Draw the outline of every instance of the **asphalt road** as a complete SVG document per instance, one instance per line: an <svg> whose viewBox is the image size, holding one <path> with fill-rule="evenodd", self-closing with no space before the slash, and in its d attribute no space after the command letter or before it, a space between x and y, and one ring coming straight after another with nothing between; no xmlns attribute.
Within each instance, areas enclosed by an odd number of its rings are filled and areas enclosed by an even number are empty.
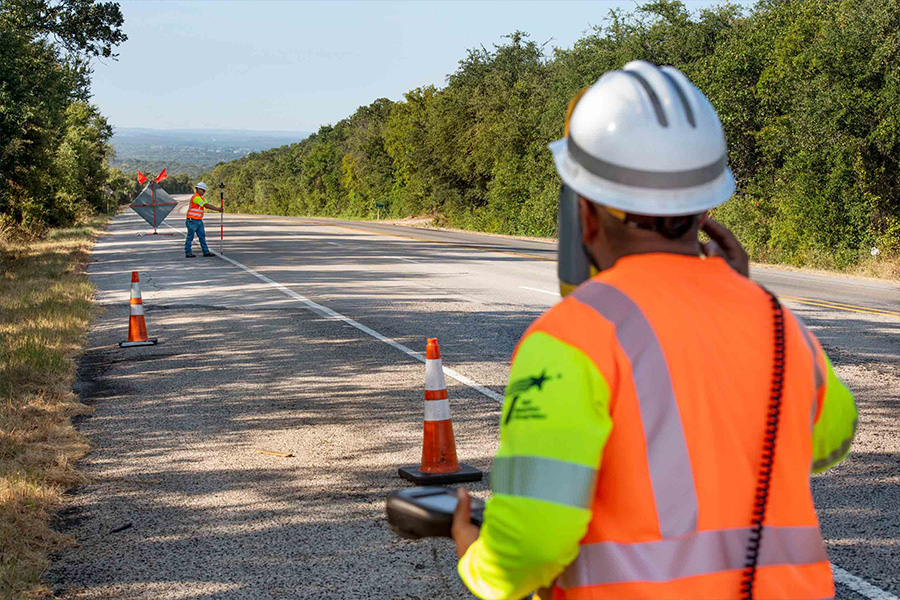
<svg viewBox="0 0 900 600"><path fill-rule="evenodd" d="M884 311L900 317L900 285L883 281L846 277L774 267L754 266L753 278L760 283L781 294L795 298L798 302L837 304L866 311ZM416 239L479 249L513 253L546 261L556 262L557 247L555 242L526 239L508 236L497 236L450 230L406 226L393 223L362 221L346 221L334 219L304 217L299 221L327 225L333 225L392 236L411 237ZM273 217L248 216L244 218L273 219Z"/></svg>
<svg viewBox="0 0 900 600"><path fill-rule="evenodd" d="M79 424L95 445L82 466L92 481L76 491L58 526L80 543L57 556L48 577L62 598L466 598L454 570L452 544L443 541L411 542L395 539L383 518L383 497L402 484L395 469L419 460L424 367L411 353L424 351L426 337L439 337L446 365L460 375L448 381L460 458L488 472L496 444L499 395L507 380L509 355L527 324L558 300L552 243L367 223L227 215L224 253L228 258L183 259L183 205L155 237L131 211L121 214L99 240L89 272L105 313L94 323L79 373L79 391L96 413ZM757 268L753 275L781 296L821 338L840 375L858 396L861 420L852 458L814 481L814 493L832 561L853 576L840 574L839 598L877 598L880 590L900 594L900 443L896 434L900 412L900 287L884 283ZM161 338L159 346L125 350L116 345L126 335L130 271L140 271L150 335ZM213 249L218 249L218 214L206 217ZM288 451L291 459L259 454L259 450ZM487 487L484 482L474 487L483 498Z"/></svg>

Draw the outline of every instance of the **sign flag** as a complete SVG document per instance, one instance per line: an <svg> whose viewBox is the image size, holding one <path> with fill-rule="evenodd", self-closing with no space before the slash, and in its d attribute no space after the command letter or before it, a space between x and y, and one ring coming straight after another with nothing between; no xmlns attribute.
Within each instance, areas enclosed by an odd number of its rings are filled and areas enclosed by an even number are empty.
<svg viewBox="0 0 900 600"><path fill-rule="evenodd" d="M167 178L167 175L165 167L159 174L156 178L155 181L158 183L163 180Z"/></svg>
<svg viewBox="0 0 900 600"><path fill-rule="evenodd" d="M137 175L138 183L142 185L143 184L149 179L139 171L138 170Z"/></svg>

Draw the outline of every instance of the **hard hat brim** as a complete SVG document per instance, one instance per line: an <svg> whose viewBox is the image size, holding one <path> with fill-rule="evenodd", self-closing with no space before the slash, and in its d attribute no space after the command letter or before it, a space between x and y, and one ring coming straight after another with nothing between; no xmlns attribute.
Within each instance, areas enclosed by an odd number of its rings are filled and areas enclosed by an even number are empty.
<svg viewBox="0 0 900 600"><path fill-rule="evenodd" d="M696 214L716 207L728 200L735 192L736 186L733 174L727 166L719 177L707 183L692 187L673 189L646 188L618 183L598 176L590 172L575 161L570 154L566 137L549 144L557 171L564 183L580 195L593 202L634 214L661 216L670 216Z"/></svg>

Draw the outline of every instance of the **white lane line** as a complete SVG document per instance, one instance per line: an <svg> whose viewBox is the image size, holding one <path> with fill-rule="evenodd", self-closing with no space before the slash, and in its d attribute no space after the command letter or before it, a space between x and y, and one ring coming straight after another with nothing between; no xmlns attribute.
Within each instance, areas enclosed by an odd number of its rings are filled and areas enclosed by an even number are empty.
<svg viewBox="0 0 900 600"><path fill-rule="evenodd" d="M870 600L899 600L896 596L891 593L881 589L852 574L832 563L832 568L835 582L839 583L849 588L858 594Z"/></svg>
<svg viewBox="0 0 900 600"><path fill-rule="evenodd" d="M395 256L390 256L386 258L389 258L399 260L411 263L418 264L419 261L417 261L401 257Z"/></svg>
<svg viewBox="0 0 900 600"><path fill-rule="evenodd" d="M559 296L559 293L556 291L550 291L532 287L526 286L517 286L521 289L523 289L542 293L555 296Z"/></svg>
<svg viewBox="0 0 900 600"><path fill-rule="evenodd" d="M326 317L341 321L425 364L425 355L393 340L362 324L331 309L306 298L293 290L214 250L216 255L277 289L286 295L302 303L315 312ZM832 563L833 572L835 581L848 587L857 593L871 600L900 600L895 596L867 582ZM444 366L443 371L446 375L499 403L503 403L503 396L448 367ZM552 292L521 286L526 289L547 293ZM168 227L177 231L184 237L186 235L165 222Z"/></svg>
<svg viewBox="0 0 900 600"><path fill-rule="evenodd" d="M259 273L253 269L214 250L214 254L279 290L286 295L302 303L316 313L331 319L339 320L423 363L426 361L425 355L410 348L350 318L305 297L291 289ZM448 367L444 366L443 371L447 376L477 391L483 395L499 403L503 403L503 396ZM183 236L187 235L165 222L168 227L177 231Z"/></svg>
<svg viewBox="0 0 900 600"><path fill-rule="evenodd" d="M325 241L325 243L337 246L343 246L343 244L338 243L330 241Z"/></svg>

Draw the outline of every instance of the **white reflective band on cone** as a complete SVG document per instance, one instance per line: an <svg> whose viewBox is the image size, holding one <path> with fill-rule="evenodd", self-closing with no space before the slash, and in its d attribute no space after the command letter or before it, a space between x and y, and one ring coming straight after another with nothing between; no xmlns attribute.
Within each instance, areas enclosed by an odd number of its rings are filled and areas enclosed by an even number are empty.
<svg viewBox="0 0 900 600"><path fill-rule="evenodd" d="M140 284L137 282L133 282L135 283L132 283L131 293L131 297L133 298L137 298L141 297Z"/></svg>
<svg viewBox="0 0 900 600"><path fill-rule="evenodd" d="M450 414L449 402L446 398L442 400L425 400L425 421L443 421L451 419Z"/></svg>
<svg viewBox="0 0 900 600"><path fill-rule="evenodd" d="M141 304L131 304L131 316L143 316L144 312L143 305Z"/></svg>
<svg viewBox="0 0 900 600"><path fill-rule="evenodd" d="M441 359L426 359L426 391L438 391L446 389L446 384L443 372Z"/></svg>

